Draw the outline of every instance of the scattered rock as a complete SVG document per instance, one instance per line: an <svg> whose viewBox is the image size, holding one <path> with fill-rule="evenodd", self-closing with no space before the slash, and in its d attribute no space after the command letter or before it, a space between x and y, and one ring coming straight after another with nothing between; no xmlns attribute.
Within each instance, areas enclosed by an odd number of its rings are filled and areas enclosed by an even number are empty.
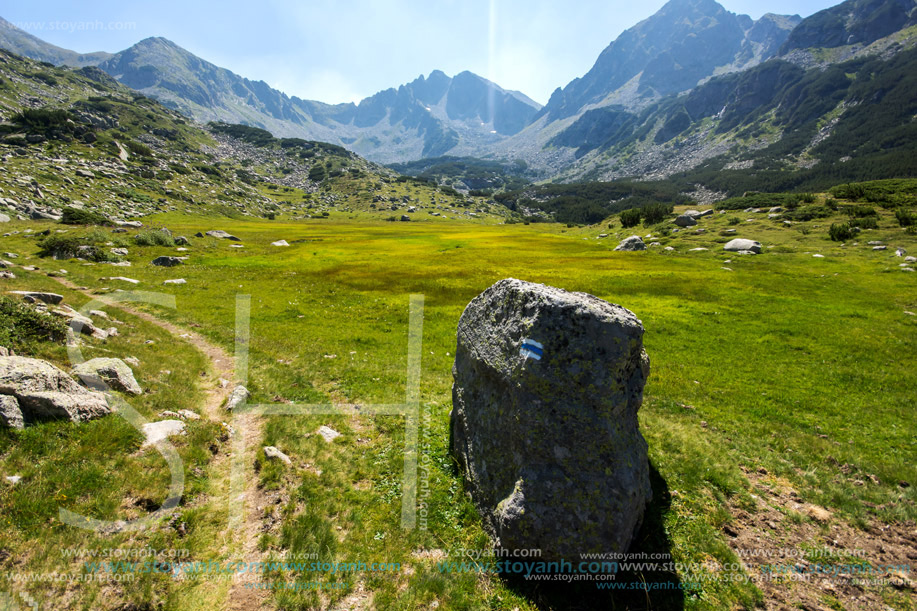
<svg viewBox="0 0 917 611"><path fill-rule="evenodd" d="M241 241L239 238L226 232L222 230L212 230L207 232L206 231L206 235L212 237L220 239L226 239L232 241ZM198 234L198 237L204 237L202 236Z"/></svg>
<svg viewBox="0 0 917 611"><path fill-rule="evenodd" d="M674 222L677 226L682 227L688 227L692 226L697 225L697 221L694 216L686 214L682 214L677 217Z"/></svg>
<svg viewBox="0 0 917 611"><path fill-rule="evenodd" d="M571 293L552 287L507 278L492 286L468 304L458 324L451 421L451 453L459 463L472 497L498 547L504 549L541 548L544 561L573 560L592 552L626 552L641 522L651 492L646 443L638 430L637 415L650 363L642 345L643 326L632 312L584 293Z"/></svg>
<svg viewBox="0 0 917 611"><path fill-rule="evenodd" d="M132 284L139 284L141 281L134 279L121 276L123 277L104 277L99 280L106 281L120 281Z"/></svg>
<svg viewBox="0 0 917 611"><path fill-rule="evenodd" d="M904 249L900 248L897 248L894 254L898 257L904 257L907 253Z"/></svg>
<svg viewBox="0 0 917 611"><path fill-rule="evenodd" d="M80 385L63 371L43 360L23 357L8 356L0 358L0 395L14 396L18 403L25 423L48 419L64 419L76 422L90 420L110 413L111 409L104 394L90 391Z"/></svg>
<svg viewBox="0 0 917 611"><path fill-rule="evenodd" d="M17 484L22 480L22 476L16 475L12 475L14 476L7 476L5 477L6 481L12 485L16 485Z"/></svg>
<svg viewBox="0 0 917 611"><path fill-rule="evenodd" d="M142 426L142 431L145 437L142 447L156 444L174 435L184 434L185 430L185 423L180 420L171 419L155 422L147 423Z"/></svg>
<svg viewBox="0 0 917 611"><path fill-rule="evenodd" d="M73 367L73 372L89 387L99 390L112 389L134 395L142 395L142 389L136 380L130 367L123 361L117 358L95 358Z"/></svg>
<svg viewBox="0 0 917 611"><path fill-rule="evenodd" d="M171 279L163 281L163 284L170 285L181 285L186 284L186 280L184 279Z"/></svg>
<svg viewBox="0 0 917 611"><path fill-rule="evenodd" d="M183 264L183 259L179 257L167 256L160 256L153 260L152 264L156 266L171 267L177 266Z"/></svg>
<svg viewBox="0 0 917 611"><path fill-rule="evenodd" d="M273 246L282 247L289 246L289 243L285 240L277 240L279 241L272 242L271 245Z"/></svg>
<svg viewBox="0 0 917 611"><path fill-rule="evenodd" d="M21 291L11 291L8 293L21 296L28 301L27 297L35 301L40 301L52 305L60 304L63 300L63 296L58 294L43 292Z"/></svg>
<svg viewBox="0 0 917 611"><path fill-rule="evenodd" d="M330 443L337 437L341 436L341 434L328 426L322 425L317 431L318 434L323 437L325 441Z"/></svg>
<svg viewBox="0 0 917 611"><path fill-rule="evenodd" d="M646 246L642 239L639 236L633 235L621 241L618 246L613 250L618 251L641 251L646 250Z"/></svg>
<svg viewBox="0 0 917 611"><path fill-rule="evenodd" d="M883 251L887 250L887 246L883 245L878 245L880 246L873 246L872 249L874 251Z"/></svg>
<svg viewBox="0 0 917 611"><path fill-rule="evenodd" d="M701 252L709 250L708 248L702 247L697 247L695 248L689 249L688 252Z"/></svg>
<svg viewBox="0 0 917 611"><path fill-rule="evenodd" d="M905 257L904 261L908 263L917 263L917 257L912 256L908 256L906 257Z"/></svg>
<svg viewBox="0 0 917 611"><path fill-rule="evenodd" d="M76 176L84 178L95 178L95 174L92 171L83 169L78 169L74 172Z"/></svg>
<svg viewBox="0 0 917 611"><path fill-rule="evenodd" d="M177 412L178 416L185 420L201 420L201 416L191 410L183 409Z"/></svg>
<svg viewBox="0 0 917 611"><path fill-rule="evenodd" d="M274 446L267 446L262 449L267 459L277 460L281 461L287 465L292 465L292 461L289 457Z"/></svg>
<svg viewBox="0 0 917 611"><path fill-rule="evenodd" d="M140 362L138 358L130 356L123 359L122 360L126 363L133 367L139 367L141 363Z"/></svg>
<svg viewBox="0 0 917 611"><path fill-rule="evenodd" d="M760 254L761 250L761 243L759 242L747 239L737 238L727 243L724 247L724 250L732 252L736 252L749 251L755 254Z"/></svg>
<svg viewBox="0 0 917 611"><path fill-rule="evenodd" d="M824 255L820 254L814 254L813 257L816 258L824 258Z"/></svg>
<svg viewBox="0 0 917 611"><path fill-rule="evenodd" d="M411 219L410 217L406 215L402 215L400 219L400 221L404 222L408 222L412 220Z"/></svg>
<svg viewBox="0 0 917 611"><path fill-rule="evenodd" d="M243 405L251 396L248 390L243 385L238 385L232 391L227 401L226 408L228 411L232 411Z"/></svg>
<svg viewBox="0 0 917 611"><path fill-rule="evenodd" d="M176 246L190 246L190 241L187 237L183 236L177 236L173 239Z"/></svg>

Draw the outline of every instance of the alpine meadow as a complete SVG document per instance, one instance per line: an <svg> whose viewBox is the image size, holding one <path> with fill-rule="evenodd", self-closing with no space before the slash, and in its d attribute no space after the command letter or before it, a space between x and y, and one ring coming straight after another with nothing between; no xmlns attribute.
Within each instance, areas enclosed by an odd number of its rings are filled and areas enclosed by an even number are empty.
<svg viewBox="0 0 917 611"><path fill-rule="evenodd" d="M172 25L122 51L77 52L50 43L35 24L0 22L0 609L141 611L280 610L917 610L917 76L917 1L850 0L807 15L740 15L712 0L672 0L610 41L588 72L557 88L545 104L470 71L436 71L351 104L302 99L209 62L169 40ZM107 20L101 3L88 3L85 18Z"/></svg>

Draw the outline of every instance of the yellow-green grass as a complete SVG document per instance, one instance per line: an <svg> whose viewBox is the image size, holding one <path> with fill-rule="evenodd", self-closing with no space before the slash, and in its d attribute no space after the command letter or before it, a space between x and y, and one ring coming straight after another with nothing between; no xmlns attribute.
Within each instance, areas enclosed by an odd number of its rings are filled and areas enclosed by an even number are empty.
<svg viewBox="0 0 917 611"><path fill-rule="evenodd" d="M830 218L787 228L761 214L729 213L702 220L705 235L684 231L662 239L678 252L613 253L617 235L660 233L659 227L632 230L529 225L481 226L435 223L226 221L169 214L146 220L184 235L221 228L241 237L244 249L212 238L193 239L188 262L177 268L156 268L148 263L156 256L176 253L164 247L131 247L132 268L37 260L39 267L66 267L75 282L100 287L99 277L124 274L142 281L140 288L176 294L178 310L155 309L156 315L190 325L231 350L237 293L252 295L250 388L258 402L343 400L371 403L403 401L405 389L409 294L425 295L421 403L433 420L423 431L433 463L428 530L402 531L399 521L403 423L395 417L268 416L264 443L276 445L295 458L294 469L260 461L263 487L284 492L283 502L275 509L284 526L263 536L262 549L278 558L283 551L315 553L338 561L403 562L413 573L340 575L303 572L271 575L276 581L362 581L375 593L377 609L411 609L437 600L443 608L524 609L551 603L544 593L490 576L441 574L433 561L412 558L415 549L484 548L487 540L447 455L447 427L456 324L467 302L498 279L512 277L588 292L631 309L643 320L652 369L640 418L654 468L656 500L639 547L671 553L676 562L736 561L720 532L729 498L743 503L748 485L739 467L764 468L793 482L804 501L827 506L850 520L915 520L914 487L900 488L898 481L917 482L913 398L917 393L917 375L905 357L917 353L917 319L904 311L917 311L917 274L902 273L892 252L872 252L865 239L886 239L914 251L916 241L882 215L879 229L863 233L860 246L834 244L825 237ZM651 593L657 607L681 603L690 608L751 607L761 596L752 586L712 579L683 594ZM754 257L723 253L729 216L756 219L736 227L739 236L762 240L768 253ZM282 608L309 608L345 593L274 593ZM34 254L35 240L18 235L5 240L6 248ZM345 434L331 445L311 434L323 423ZM627 605L620 597L602 601L611 608ZM182 277L187 285L162 285L162 280ZM846 463L854 469L849 478L837 468ZM278 239L288 240L290 248L269 245Z"/></svg>

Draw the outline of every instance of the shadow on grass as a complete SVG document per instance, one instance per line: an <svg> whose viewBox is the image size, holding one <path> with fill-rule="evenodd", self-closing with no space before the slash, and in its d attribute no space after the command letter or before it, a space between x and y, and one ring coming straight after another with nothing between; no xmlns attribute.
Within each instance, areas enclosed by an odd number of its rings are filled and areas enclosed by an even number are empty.
<svg viewBox="0 0 917 611"><path fill-rule="evenodd" d="M529 581L517 575L503 577L506 587L527 598L543 610L592 611L597 609L628 611L646 610L675 611L684 609L684 592L677 573L660 571L628 571L620 570L614 580L566 582L556 581ZM664 530L664 517L670 507L671 499L667 484L655 467L650 464L650 476L654 500L647 506L643 524L629 552L634 558L628 559L634 562L656 562L662 564L672 562L670 554L671 543ZM599 584L608 584L620 589L599 589Z"/></svg>

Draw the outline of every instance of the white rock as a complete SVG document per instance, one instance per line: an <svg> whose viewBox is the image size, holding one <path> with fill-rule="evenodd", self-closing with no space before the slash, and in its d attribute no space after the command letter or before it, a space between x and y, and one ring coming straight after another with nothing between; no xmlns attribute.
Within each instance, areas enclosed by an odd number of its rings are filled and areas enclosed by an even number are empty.
<svg viewBox="0 0 917 611"><path fill-rule="evenodd" d="M141 428L146 438L141 447L143 447L155 444L166 439L171 436L182 434L185 432L185 423L179 420L164 420L145 424Z"/></svg>
<svg viewBox="0 0 917 611"><path fill-rule="evenodd" d="M292 465L292 460L285 454L274 446L267 446L263 448L266 458L279 460L283 462L288 465Z"/></svg>
<svg viewBox="0 0 917 611"><path fill-rule="evenodd" d="M324 438L326 442L331 442L337 437L341 436L341 434L328 426L322 425L316 432Z"/></svg>
<svg viewBox="0 0 917 611"><path fill-rule="evenodd" d="M184 279L171 279L163 281L163 284L170 285L181 285L186 284L186 280Z"/></svg>
<svg viewBox="0 0 917 611"><path fill-rule="evenodd" d="M243 405L251 395L247 389L242 385L238 385L231 393L227 401L226 410L231 411Z"/></svg>
<svg viewBox="0 0 917 611"><path fill-rule="evenodd" d="M285 240L277 240L279 241L272 242L271 245L274 246L280 247L289 246L289 243Z"/></svg>

